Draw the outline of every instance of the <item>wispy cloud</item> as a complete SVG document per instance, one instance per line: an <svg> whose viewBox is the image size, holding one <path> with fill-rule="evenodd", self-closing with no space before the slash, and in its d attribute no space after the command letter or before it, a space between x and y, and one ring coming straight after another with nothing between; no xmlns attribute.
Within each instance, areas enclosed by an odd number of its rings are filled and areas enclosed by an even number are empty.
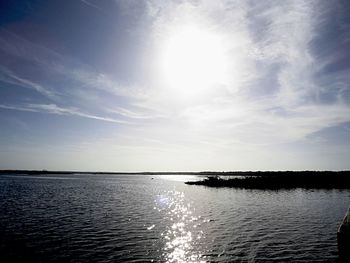
<svg viewBox="0 0 350 263"><path fill-rule="evenodd" d="M142 109L138 108L137 110L128 109L116 106L114 108L109 110L109 112L131 119L137 119L148 120L155 119L164 118L164 116L160 114L158 115L153 114L152 112L148 113L146 113L147 109Z"/></svg>
<svg viewBox="0 0 350 263"><path fill-rule="evenodd" d="M59 53L42 43L34 42L8 30L0 29L0 43L3 43L0 47L0 55L5 57L0 63L0 81L23 88L30 89L35 91L44 96L54 103L64 104L66 108L71 108L78 109L82 112L87 110L87 109L100 112L107 112L111 106L107 101L100 103L101 99L107 98L111 101L119 101L125 98L124 105L128 99L138 100L143 97L143 92L137 84L122 85L110 76L102 73L68 56ZM11 61L23 62L23 66L19 66L19 63L11 63ZM25 72L29 66L31 74ZM39 99L34 95L33 98L35 102ZM18 93L19 98L22 93Z"/></svg>
<svg viewBox="0 0 350 263"><path fill-rule="evenodd" d="M10 84L16 85L24 88L28 88L34 90L48 98L55 100L58 98L58 94L54 91L50 89L44 87L40 84L18 76L14 73L7 69L1 68L0 69L0 81Z"/></svg>
<svg viewBox="0 0 350 263"><path fill-rule="evenodd" d="M0 108L10 110L26 111L31 112L37 112L51 114L62 115L73 116L77 116L85 118L98 120L103 121L116 123L121 124L130 124L129 122L112 118L104 117L91 114L79 111L78 109L72 108L66 108L60 107L54 104L29 104L22 106L18 106L6 105L0 104Z"/></svg>
<svg viewBox="0 0 350 263"><path fill-rule="evenodd" d="M81 2L88 6L99 10L102 11L102 9L97 5L91 1L85 0L80 0Z"/></svg>

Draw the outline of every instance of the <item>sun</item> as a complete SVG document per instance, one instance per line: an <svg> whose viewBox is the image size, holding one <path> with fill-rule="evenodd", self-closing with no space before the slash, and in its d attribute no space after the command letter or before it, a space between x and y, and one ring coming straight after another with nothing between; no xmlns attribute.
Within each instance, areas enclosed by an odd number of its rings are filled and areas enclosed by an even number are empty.
<svg viewBox="0 0 350 263"><path fill-rule="evenodd" d="M225 48L223 40L219 35L201 28L193 26L186 26L174 30L167 38L162 49L160 59L160 73L165 85L174 91L179 95L186 96L193 96L207 91L218 85L225 83L227 76L227 56L225 56Z"/></svg>

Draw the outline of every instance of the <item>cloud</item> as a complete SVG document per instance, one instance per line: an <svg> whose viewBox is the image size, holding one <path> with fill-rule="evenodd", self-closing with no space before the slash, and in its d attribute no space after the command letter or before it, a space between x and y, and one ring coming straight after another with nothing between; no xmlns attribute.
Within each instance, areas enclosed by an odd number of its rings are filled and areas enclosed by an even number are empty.
<svg viewBox="0 0 350 263"><path fill-rule="evenodd" d="M81 2L88 6L98 10L102 11L102 10L99 6L95 4L91 1L85 0L80 0Z"/></svg>
<svg viewBox="0 0 350 263"><path fill-rule="evenodd" d="M37 81L23 75L21 71L4 62L2 69L2 81L32 89L51 99L55 103L45 104L29 104L22 107L13 107L3 103L2 108L13 109L64 115L72 115L112 122L125 123L118 118L134 123L134 137L144 134L145 139L171 141L177 136L184 138L192 133L197 134L191 139L221 145L232 142L257 145L279 143L301 140L318 131L350 120L349 107L349 76L347 68L331 72L326 69L342 56L333 54L325 56L317 52L324 25L330 24L330 16L327 10L329 6L313 0L257 1L224 0L172 1L150 0L146 1L115 1L124 13L130 13L126 18L139 20L124 22L146 30L148 34L142 41L143 51L148 63L146 72L139 72L138 76L146 76L122 84L115 76L61 54L42 44L33 42L9 31L1 31L0 49L13 59L30 61L44 77ZM207 31L221 36L225 46L227 58L230 63L230 75L227 82L199 94L197 99L187 100L176 96L177 90L169 90L158 81L159 73L155 68L157 56L166 38L170 36L173 29L180 25L195 24ZM96 8L95 2L83 0L83 4ZM134 33L140 33L140 28L134 28ZM137 60L142 58L136 56L128 58ZM91 115L84 112L99 112ZM185 139L179 143L188 144ZM114 119L110 115L119 117Z"/></svg>
<svg viewBox="0 0 350 263"><path fill-rule="evenodd" d="M23 37L9 30L1 29L0 34L0 57L5 58L0 61L0 81L20 87L33 90L46 97L50 102L62 104L67 108L75 108L82 112L91 111L99 112L108 115L110 108L121 101L126 105L130 99L137 100L143 97L143 92L139 86L133 84L123 85L111 76L103 73L66 55L60 54L44 43L34 42ZM30 100L42 103L43 99L33 94ZM18 91L18 100L22 94Z"/></svg>
<svg viewBox="0 0 350 263"><path fill-rule="evenodd" d="M105 74L87 70L82 67L81 68L77 68L69 70L65 69L61 69L65 76L71 79L77 83L79 89L79 86L83 86L85 88L89 87L89 88L97 90L104 91L112 95L122 97L134 99L141 99L145 96L140 86L130 84L128 85L122 85L115 80L114 80L109 76Z"/></svg>
<svg viewBox="0 0 350 263"><path fill-rule="evenodd" d="M18 106L6 105L0 104L0 108L10 110L24 111L33 112L38 112L43 113L60 115L73 116L77 116L85 118L98 120L102 121L115 123L122 124L130 124L129 122L112 118L104 117L91 114L79 111L78 109L72 108L66 108L60 107L54 104L29 104L22 106Z"/></svg>
<svg viewBox="0 0 350 263"><path fill-rule="evenodd" d="M31 40L23 36L19 33L14 32L19 30L14 27L14 30L4 28L0 28L0 49L3 53L3 55L8 56L13 59L5 59L1 61L3 65L10 64L15 60L31 61L34 65L39 66L55 66L56 64L67 63L73 63L72 59L64 56L58 52L44 44L37 41ZM38 34L37 32L33 32L33 35Z"/></svg>
<svg viewBox="0 0 350 263"><path fill-rule="evenodd" d="M109 110L109 112L131 119L152 120L151 119L165 118L163 117L165 116L158 114L160 115L155 115L151 113L146 113L147 109L141 109L133 110L115 106L114 108Z"/></svg>
<svg viewBox="0 0 350 263"><path fill-rule="evenodd" d="M202 26L204 30L211 30L223 36L229 49L227 53L228 59L233 62L231 70L232 76L226 86L215 87L199 99L187 103L172 96L162 87L154 87L139 105L164 115L168 118L168 122L160 122L158 128L166 130L163 123L172 123L190 132L199 132L214 142L219 135L227 142L233 139L246 143L268 144L289 142L303 140L309 135L318 131L350 120L349 107L345 100L349 90L347 71L320 75L325 66L315 48L324 21L325 5L321 5L318 1L288 0L282 2L270 1L217 1L213 2L204 0L192 2L174 1L165 3L161 1L148 1L148 15L153 18L152 35L156 44L155 49L161 48L158 44L171 33L172 28L193 23ZM326 101L333 96L332 104ZM329 93L324 93L325 88Z"/></svg>
<svg viewBox="0 0 350 263"><path fill-rule="evenodd" d="M58 98L58 94L54 91L44 87L40 84L18 76L14 73L7 69L1 68L0 69L0 81L10 84L19 86L24 88L28 88L34 90L43 95L53 100L55 100Z"/></svg>

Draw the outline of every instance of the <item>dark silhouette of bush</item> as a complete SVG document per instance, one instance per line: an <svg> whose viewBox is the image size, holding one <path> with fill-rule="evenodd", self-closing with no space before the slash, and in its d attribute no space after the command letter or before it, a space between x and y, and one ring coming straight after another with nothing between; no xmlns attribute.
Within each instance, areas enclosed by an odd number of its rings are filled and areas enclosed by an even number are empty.
<svg viewBox="0 0 350 263"><path fill-rule="evenodd" d="M296 172L290 171L284 172L254 172L240 173L240 177L226 179L224 176L220 177L218 175L214 176L209 176L203 180L192 182L186 182L186 184L193 185L201 185L215 187L235 187L240 188L261 189L304 188L327 189L350 189L350 172L348 171L333 172L329 171L300 171Z"/></svg>

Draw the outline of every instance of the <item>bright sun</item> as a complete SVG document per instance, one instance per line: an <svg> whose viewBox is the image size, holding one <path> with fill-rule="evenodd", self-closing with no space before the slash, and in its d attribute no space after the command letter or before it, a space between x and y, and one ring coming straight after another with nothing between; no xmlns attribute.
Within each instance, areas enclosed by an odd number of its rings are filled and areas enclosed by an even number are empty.
<svg viewBox="0 0 350 263"><path fill-rule="evenodd" d="M209 89L217 85L225 83L227 75L227 60L225 54L225 50L222 39L216 34L191 26L175 30L165 42L162 52L160 62L160 68L162 77L168 87L175 90L178 94L187 96L196 95Z"/></svg>

